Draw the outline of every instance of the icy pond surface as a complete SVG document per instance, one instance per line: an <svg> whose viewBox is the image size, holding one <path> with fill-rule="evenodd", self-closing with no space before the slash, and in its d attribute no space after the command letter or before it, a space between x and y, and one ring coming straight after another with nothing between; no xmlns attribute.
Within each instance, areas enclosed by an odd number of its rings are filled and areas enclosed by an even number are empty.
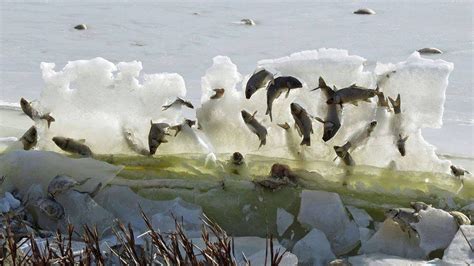
<svg viewBox="0 0 474 266"><path fill-rule="evenodd" d="M0 101L16 104L21 96L36 100L44 86L39 68L40 62L54 62L60 67L73 60L94 58L99 56L115 63L136 60L142 61L145 73L176 72L184 77L189 97L196 105L200 99L200 80L215 55L228 55L244 75L253 72L257 61L268 58L277 58L299 51L328 47L342 48L367 59L366 68L374 68L377 61L385 63L403 61L415 50L425 47L436 47L444 51L442 55L426 56L433 59L439 58L455 64L446 91L445 110L442 129L423 129L424 137L438 148L438 153L469 157L473 157L473 50L472 1L434 2L417 1L393 2L307 2L287 3L264 1L230 1L221 3L209 1L199 3L183 2L69 3L50 1L31 3L19 3L5 2L1 4ZM351 13L355 10L366 6L374 9L377 14L372 16L358 16ZM256 21L256 26L247 26L237 23L243 18L250 18ZM79 23L87 23L89 30L77 31L72 28Z"/></svg>

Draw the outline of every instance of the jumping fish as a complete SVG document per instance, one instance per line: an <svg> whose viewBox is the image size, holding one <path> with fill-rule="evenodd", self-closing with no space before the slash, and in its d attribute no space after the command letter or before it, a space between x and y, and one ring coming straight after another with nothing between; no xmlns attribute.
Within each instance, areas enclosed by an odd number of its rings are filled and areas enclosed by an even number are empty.
<svg viewBox="0 0 474 266"><path fill-rule="evenodd" d="M166 130L169 126L169 124L165 123L154 123L150 121L151 126L148 137L149 151L150 155L151 155L155 154L157 149L161 143L166 143L168 142L165 138L166 135L170 135L166 132Z"/></svg>
<svg viewBox="0 0 474 266"><path fill-rule="evenodd" d="M388 97L389 100L394 110L395 115L396 114L400 114L401 112L401 103L400 94L398 94L396 100L394 100L390 97Z"/></svg>
<svg viewBox="0 0 474 266"><path fill-rule="evenodd" d="M90 157L92 156L92 152L88 146L84 144L85 140L83 139L79 140L75 140L70 138L60 137L53 137L52 139L58 147L67 152L81 155L82 156Z"/></svg>
<svg viewBox="0 0 474 266"><path fill-rule="evenodd" d="M25 150L29 150L34 147L37 143L38 133L37 135L37 130L35 126L33 126L29 128L20 139L21 143L22 142L24 149Z"/></svg>
<svg viewBox="0 0 474 266"><path fill-rule="evenodd" d="M406 155L406 151L405 144L408 138L408 136L404 137L402 137L402 134L399 134L399 137L396 143L398 151L399 151L402 156L404 156Z"/></svg>
<svg viewBox="0 0 474 266"><path fill-rule="evenodd" d="M162 111L164 111L170 108L170 107L174 107L183 106L183 105L191 109L194 109L194 107L191 102L185 100L179 97L177 97L175 101L170 104L162 106Z"/></svg>
<svg viewBox="0 0 474 266"><path fill-rule="evenodd" d="M247 126L253 133L257 135L260 141L259 149L262 146L266 144L267 129L260 124L255 118L256 111L252 114L251 114L244 110L241 110L241 115L244 121Z"/></svg>
<svg viewBox="0 0 474 266"><path fill-rule="evenodd" d="M327 112L325 120L318 117L315 117L316 120L324 124L324 131L322 139L326 142L335 136L341 126L340 120L341 112L340 106L336 104L327 104ZM319 79L319 86L313 90L321 89L325 96L327 100L334 96L335 91L328 86L326 84L323 78L321 76Z"/></svg>
<svg viewBox="0 0 474 266"><path fill-rule="evenodd" d="M219 88L212 90L216 93L214 95L209 98L211 99L217 99L222 98L225 92L225 89L223 88Z"/></svg>
<svg viewBox="0 0 474 266"><path fill-rule="evenodd" d="M452 165L451 164L450 168L454 176L458 177L466 174L470 174L470 172L460 167L459 167Z"/></svg>
<svg viewBox="0 0 474 266"><path fill-rule="evenodd" d="M42 119L46 120L49 128L51 123L55 121L55 120L49 113L42 115L39 111L32 107L31 102L28 102L26 99L22 98L21 97L20 104L21 108L25 114L33 120Z"/></svg>
<svg viewBox="0 0 474 266"><path fill-rule="evenodd" d="M286 96L287 98L291 89L301 88L302 87L302 83L297 79L293 77L289 76L283 76L277 78L269 83L267 91L267 109L266 114L270 116L270 120L272 121L272 107L273 101L279 97L282 93L286 91Z"/></svg>
<svg viewBox="0 0 474 266"><path fill-rule="evenodd" d="M257 72L256 72L251 76L246 85L245 94L246 98L250 100L251 97L258 89L266 87L268 83L272 81L274 77L272 73L264 69L262 69Z"/></svg>
<svg viewBox="0 0 474 266"><path fill-rule="evenodd" d="M370 102L369 98L376 96L379 90L378 86L375 90L369 89L358 86L356 84L352 84L351 86L338 90L327 100L326 104L337 104L341 105L347 103L351 103L357 106L359 101L365 101Z"/></svg>
<svg viewBox="0 0 474 266"><path fill-rule="evenodd" d="M149 155L149 152L145 145L134 133L131 129L123 127L123 135L127 144L131 150L141 155Z"/></svg>
<svg viewBox="0 0 474 266"><path fill-rule="evenodd" d="M183 126L188 126L190 128L196 124L196 122L195 120L185 119L183 122L183 123L173 126L170 127L170 129L175 131L175 136L174 134L175 138L181 130L182 130Z"/></svg>
<svg viewBox="0 0 474 266"><path fill-rule="evenodd" d="M355 163L350 154L348 151L351 147L350 148L351 144L352 143L348 142L342 146L334 146L334 149L338 157L341 158L345 165L350 166L354 166L355 164Z"/></svg>
<svg viewBox="0 0 474 266"><path fill-rule="evenodd" d="M310 117L305 109L296 103L291 103L290 107L291 111L291 113L295 121L295 125L298 131L303 137L303 139L300 145L305 145L309 146L311 145L310 134L313 133L312 124Z"/></svg>

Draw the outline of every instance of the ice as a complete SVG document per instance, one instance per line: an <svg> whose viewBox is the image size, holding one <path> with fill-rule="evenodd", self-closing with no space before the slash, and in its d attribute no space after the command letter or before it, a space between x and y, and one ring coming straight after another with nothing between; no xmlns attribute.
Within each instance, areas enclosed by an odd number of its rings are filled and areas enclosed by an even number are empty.
<svg viewBox="0 0 474 266"><path fill-rule="evenodd" d="M360 240L362 245L365 243L372 237L375 232L374 230L366 228L367 227L359 227Z"/></svg>
<svg viewBox="0 0 474 266"><path fill-rule="evenodd" d="M262 265L264 266L271 265L270 259L267 254L265 250L262 250L248 258L251 264L254 265ZM280 265L296 266L299 262L298 257L291 253L292 252L288 252L283 255L283 256L280 262ZM284 252L284 248L278 245L273 247L275 248L273 249L280 249L280 254ZM265 262L265 258L267 258L266 264Z"/></svg>
<svg viewBox="0 0 474 266"><path fill-rule="evenodd" d="M370 216L364 209L360 209L353 206L346 206L347 209L350 213L356 224L360 227L368 227L373 220Z"/></svg>
<svg viewBox="0 0 474 266"><path fill-rule="evenodd" d="M301 194L301 204L297 220L303 225L321 230L325 234L331 245L333 252L337 255L346 253L352 250L357 244L359 240L359 231L356 223L350 220L343 204L338 194L322 191L303 190Z"/></svg>
<svg viewBox="0 0 474 266"><path fill-rule="evenodd" d="M462 225L451 242L448 248L444 252L443 258L443 262L450 264L462 264L467 265L474 264L474 249L473 251L474 243L474 225Z"/></svg>
<svg viewBox="0 0 474 266"><path fill-rule="evenodd" d="M382 253L406 258L417 259L423 259L426 255L425 251L419 247L419 240L415 237L409 237L407 233L402 231L397 223L394 222L390 219L386 219L382 225L372 237L365 243L363 243L359 253Z"/></svg>
<svg viewBox="0 0 474 266"><path fill-rule="evenodd" d="M417 223L411 224L418 234L420 238L420 247L424 250L426 255L435 250L440 249L445 249L449 244L452 240L458 230L458 226L454 218L447 212L443 210L434 208L429 208L426 210L421 210L419 213L420 217L420 221Z"/></svg>
<svg viewBox="0 0 474 266"><path fill-rule="evenodd" d="M11 191L18 189L19 194L24 195L32 184L39 184L45 192L50 181L57 175L67 175L79 181L90 179L82 185L74 188L78 190L87 192L93 191L100 182L105 187L123 168L124 167L111 165L107 163L88 158L73 159L57 153L45 151L15 151L4 154L0 156L0 172L6 177L2 188L2 192Z"/></svg>
<svg viewBox="0 0 474 266"><path fill-rule="evenodd" d="M17 199L9 192L5 192L5 199L8 201L9 205L12 209L16 209L20 207L21 206L21 202Z"/></svg>
<svg viewBox="0 0 474 266"><path fill-rule="evenodd" d="M306 265L327 265L331 261L336 258L333 252L332 252L330 244L324 233L317 229L312 229L310 232L296 243L292 251L298 258L299 263Z"/></svg>
<svg viewBox="0 0 474 266"><path fill-rule="evenodd" d="M427 261L409 259L400 257L394 256L378 253L372 254L366 254L358 256L350 257L349 262L353 265L381 266L393 266L404 265L416 266L439 265L443 265L439 260Z"/></svg>
<svg viewBox="0 0 474 266"><path fill-rule="evenodd" d="M201 80L201 106L195 106L199 129L186 127L177 137L167 137L168 143L161 144L157 154L196 153L213 154L239 152L246 154L255 154L293 159L332 161L334 154L333 145L343 145L360 128L376 118L379 124L367 142L351 154L357 164L384 167L392 163L400 170L448 172L450 163L437 157L435 147L426 142L421 133L422 128L437 128L441 126L446 87L453 65L445 61L421 58L418 53L411 54L406 61L394 64L380 64L372 71L365 67L366 59L350 53L346 50L321 48L317 50L303 51L279 58L262 60L257 63L257 68L264 67L278 76L289 75L296 77L302 82L304 88L292 90L288 98L281 96L273 102L273 123L266 114L266 89L259 89L249 100L245 99L243 90L250 75L243 76L229 57L217 55ZM62 70L56 71L53 63L41 64L45 85L39 101L33 103L42 113L51 112L56 120L48 131L43 121L37 122L39 137L38 148L59 151L50 138L56 136L65 136L76 139L85 139L87 144L95 154L108 153L134 153L145 154L150 121L167 123L171 125L181 124L184 118L194 118L191 110L178 107L163 111L160 107L178 97L187 97L184 79L177 73L143 74L141 61L113 63L101 58L68 62ZM343 88L354 83L374 90L378 81L381 89L386 95L396 99L396 94L401 93L402 113L398 115L378 109L375 96L370 103L362 102L358 106L344 105L341 119L342 125L335 137L326 143L322 141L322 124L313 120L312 146L308 147L299 146L300 138L294 128L289 106L293 102L300 103L312 116L325 117L327 106L320 90L310 91L317 86L319 77L323 77L328 85ZM259 139L245 126L240 113L243 109L251 113L257 112L255 117L268 131L267 144L259 149ZM406 144L407 154L404 158L400 155L395 144L399 133L409 137ZM221 99L209 99L217 88L226 89ZM286 131L280 128L276 123L289 123L292 127Z"/></svg>
<svg viewBox="0 0 474 266"><path fill-rule="evenodd" d="M276 220L278 234L281 236L285 233L289 226L293 223L294 219L294 215L293 215L285 210L281 208L278 208L277 211L277 222Z"/></svg>

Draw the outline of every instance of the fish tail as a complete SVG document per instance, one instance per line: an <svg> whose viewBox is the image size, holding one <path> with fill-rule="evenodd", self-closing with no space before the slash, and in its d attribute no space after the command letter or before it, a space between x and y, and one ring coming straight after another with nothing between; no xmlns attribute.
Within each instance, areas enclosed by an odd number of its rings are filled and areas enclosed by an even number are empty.
<svg viewBox="0 0 474 266"><path fill-rule="evenodd" d="M267 115L271 116L270 117L271 122L272 120L272 112L271 107L267 107L266 114Z"/></svg>
<svg viewBox="0 0 474 266"><path fill-rule="evenodd" d="M301 141L300 145L304 145L309 146L311 145L310 137L306 137L308 138L303 138L302 143Z"/></svg>
<svg viewBox="0 0 474 266"><path fill-rule="evenodd" d="M266 145L266 138L265 138L261 139L261 141L259 147L259 148L265 145Z"/></svg>
<svg viewBox="0 0 474 266"><path fill-rule="evenodd" d="M50 128L50 124L56 120L49 114L51 113L48 113L44 115L39 118L44 119L47 121L48 127L49 128Z"/></svg>

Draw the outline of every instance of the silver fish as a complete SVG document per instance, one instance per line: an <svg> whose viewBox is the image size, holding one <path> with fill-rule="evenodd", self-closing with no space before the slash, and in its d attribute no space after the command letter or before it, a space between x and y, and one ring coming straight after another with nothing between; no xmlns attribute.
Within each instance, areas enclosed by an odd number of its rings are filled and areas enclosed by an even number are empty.
<svg viewBox="0 0 474 266"><path fill-rule="evenodd" d="M58 147L67 152L81 155L82 156L90 157L93 155L92 152L88 146L84 144L85 140L75 140L70 138L60 137L53 137L53 139L52 139Z"/></svg>
<svg viewBox="0 0 474 266"><path fill-rule="evenodd" d="M359 101L365 101L370 102L369 98L375 97L378 92L379 88L375 90L365 88L355 85L357 84L352 84L351 86L338 90L325 102L328 104L337 104L341 105L347 103L351 103L357 106Z"/></svg>
<svg viewBox="0 0 474 266"><path fill-rule="evenodd" d="M170 107L174 107L183 106L183 105L191 109L194 109L194 107L191 102L185 100L181 98L177 97L175 101L170 104L162 106L162 111L164 111L170 108Z"/></svg>
<svg viewBox="0 0 474 266"><path fill-rule="evenodd" d="M123 128L123 135L126 141L126 142L130 149L141 155L149 155L149 152L144 143L138 138L137 137L132 130L127 128Z"/></svg>
<svg viewBox="0 0 474 266"><path fill-rule="evenodd" d="M37 130L35 126L33 126L29 128L20 139L21 143L22 142L24 149L25 150L29 150L34 147L37 143L38 133L37 135Z"/></svg>
<svg viewBox="0 0 474 266"><path fill-rule="evenodd" d="M196 124L196 122L195 120L185 119L181 124L173 126L170 127L170 129L175 131L175 136L174 134L175 138L182 129L184 125L190 128Z"/></svg>
<svg viewBox="0 0 474 266"><path fill-rule="evenodd" d="M165 138L166 135L169 135L166 130L169 126L169 124L165 123L154 123L150 120L151 126L148 137L149 150L150 154L151 155L155 154L157 149L161 143L166 143L168 142Z"/></svg>
<svg viewBox="0 0 474 266"><path fill-rule="evenodd" d="M80 182L68 176L62 175L58 175L52 179L48 185L48 186L47 190L50 195L54 197L56 194L64 192L76 186L79 186L87 182L90 178L88 178Z"/></svg>
<svg viewBox="0 0 474 266"><path fill-rule="evenodd" d="M400 94L398 94L396 100L394 100L390 97L388 97L389 100L392 105L395 114L400 114L401 112L401 103Z"/></svg>
<svg viewBox="0 0 474 266"><path fill-rule="evenodd" d="M270 116L270 120L272 121L272 107L273 101L279 97L282 93L286 91L286 96L287 98L291 89L301 88L302 84L299 80L293 77L289 76L283 76L275 79L269 83L267 90L267 109L266 114Z"/></svg>
<svg viewBox="0 0 474 266"><path fill-rule="evenodd" d="M54 200L47 198L42 198L37 201L37 204L40 210L48 216L56 220L60 220L65 217L65 212L63 206L59 203Z"/></svg>
<svg viewBox="0 0 474 266"><path fill-rule="evenodd" d="M251 97L258 89L266 87L268 83L269 82L273 80L274 76L272 73L264 69L262 69L257 72L256 72L251 76L246 85L245 94L246 98L250 100Z"/></svg>
<svg viewBox="0 0 474 266"><path fill-rule="evenodd" d="M326 142L333 138L341 127L340 119L341 113L341 109L339 105L335 104L327 104L327 112L326 116L324 120L318 117L315 117L316 120L324 124L324 131L322 139ZM323 78L321 76L319 79L319 86L313 90L321 89L325 96L327 101L334 95L335 91L328 86L326 84Z"/></svg>
<svg viewBox="0 0 474 266"><path fill-rule="evenodd" d="M310 146L311 144L310 136L313 132L312 126L312 122L309 115L308 114L305 109L296 103L291 103L290 107L291 111L291 113L295 121L295 124L298 131L303 137L303 139L300 145L305 145Z"/></svg>
<svg viewBox="0 0 474 266"><path fill-rule="evenodd" d="M244 121L247 126L253 133L257 135L260 141L260 143L259 148L264 145L266 144L267 130L264 126L263 126L255 119L256 111L252 114L251 114L244 110L241 110L241 115Z"/></svg>
<svg viewBox="0 0 474 266"><path fill-rule="evenodd" d="M408 136L404 137L403 138L401 134L399 134L399 139L398 139L396 144L397 146L397 148L402 156L404 156L406 155L406 151L405 144L408 138Z"/></svg>
<svg viewBox="0 0 474 266"><path fill-rule="evenodd" d="M42 119L46 120L49 128L51 123L55 121L55 120L49 113L45 114L44 115L39 113L39 111L33 108L30 102L23 98L21 98L20 103L21 108L25 114L33 120Z"/></svg>
<svg viewBox="0 0 474 266"><path fill-rule="evenodd" d="M354 166L355 164L355 163L350 154L348 151L350 148L352 143L348 142L342 146L334 146L334 151L335 149L336 155L340 158L341 158L345 165L350 166Z"/></svg>
<svg viewBox="0 0 474 266"><path fill-rule="evenodd" d="M219 88L212 90L216 93L214 95L209 98L211 99L217 99L222 98L225 92L225 89L223 88Z"/></svg>

